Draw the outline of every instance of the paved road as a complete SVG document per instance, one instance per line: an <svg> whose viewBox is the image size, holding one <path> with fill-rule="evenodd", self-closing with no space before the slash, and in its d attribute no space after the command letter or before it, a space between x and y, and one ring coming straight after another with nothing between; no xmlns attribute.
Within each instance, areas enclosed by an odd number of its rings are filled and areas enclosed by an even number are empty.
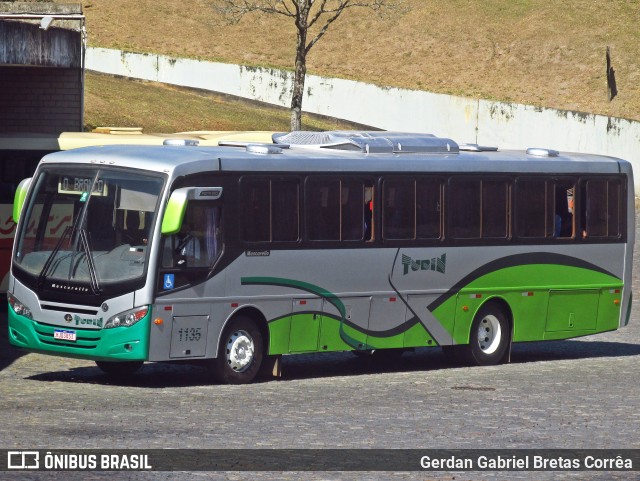
<svg viewBox="0 0 640 481"><path fill-rule="evenodd" d="M515 345L511 364L484 368L449 368L438 349L425 349L404 356L397 364L375 366L348 353L285 357L282 379L245 386L210 385L205 381L206 371L196 366L149 364L131 382L112 382L90 362L22 353L10 347L6 339L6 314L0 320L0 448L44 449L85 448L406 448L418 449L453 448L640 448L640 305L635 301L630 325L619 331L568 341ZM611 473L252 473L130 473L118 477L111 473L65 473L64 479L216 479L227 480L264 479L412 479L478 480L482 479L640 479L640 471L634 476ZM1 479L62 479L54 473L0 473ZM640 259L635 258L634 299L639 300Z"/></svg>

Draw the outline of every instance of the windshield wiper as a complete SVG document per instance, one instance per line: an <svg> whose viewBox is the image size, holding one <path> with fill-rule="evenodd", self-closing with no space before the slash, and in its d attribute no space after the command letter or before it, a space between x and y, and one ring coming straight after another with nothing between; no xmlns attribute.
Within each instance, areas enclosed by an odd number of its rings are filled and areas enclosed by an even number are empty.
<svg viewBox="0 0 640 481"><path fill-rule="evenodd" d="M91 288L95 295L99 294L101 291L99 284L97 273L88 240L87 233L85 229L80 229L80 239L86 258L87 266L89 271Z"/></svg>
<svg viewBox="0 0 640 481"><path fill-rule="evenodd" d="M63 232L60 238L53 249L45 262L43 267L38 276L38 287L42 288L54 259L56 254L60 251L62 245L65 240L69 236L73 229L71 226L67 226Z"/></svg>
<svg viewBox="0 0 640 481"><path fill-rule="evenodd" d="M94 264L88 240L87 234L85 229L79 229L79 240L86 258L90 280L90 285L93 293L97 295L101 292L97 275L97 271ZM38 287L42 288L52 266L57 253L59 252L64 242L75 229L71 226L67 226L46 261L38 277ZM70 264L70 269L72 269L73 259ZM71 271L68 277L71 280Z"/></svg>

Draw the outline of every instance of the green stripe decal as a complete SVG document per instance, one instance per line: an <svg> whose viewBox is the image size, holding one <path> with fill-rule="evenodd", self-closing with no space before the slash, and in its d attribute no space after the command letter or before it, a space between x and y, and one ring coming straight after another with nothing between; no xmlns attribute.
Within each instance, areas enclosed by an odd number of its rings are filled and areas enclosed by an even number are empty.
<svg viewBox="0 0 640 481"><path fill-rule="evenodd" d="M475 281L481 278L485 278L489 274L509 268L531 266L536 267L541 272L546 272L543 270L563 267L576 268L576 272L597 274L601 274L614 280L621 281L618 277L596 265L575 257L549 252L532 252L524 254L516 254L499 258L484 265L465 276L450 288L448 292L442 295L427 307L432 312L463 289L472 286ZM532 281L527 281L520 285L525 286ZM549 283L548 280L539 285L544 285ZM501 284L493 284L494 288ZM508 282L502 285L510 285Z"/></svg>
<svg viewBox="0 0 640 481"><path fill-rule="evenodd" d="M327 290L319 286L304 282L290 279L273 277L243 277L241 280L241 285L268 285L292 288L308 292L328 301L337 309L340 314L340 326L339 330L341 339L352 348L357 349L361 343L350 336L346 333L344 327L346 316L346 310L344 305L340 299L334 294Z"/></svg>

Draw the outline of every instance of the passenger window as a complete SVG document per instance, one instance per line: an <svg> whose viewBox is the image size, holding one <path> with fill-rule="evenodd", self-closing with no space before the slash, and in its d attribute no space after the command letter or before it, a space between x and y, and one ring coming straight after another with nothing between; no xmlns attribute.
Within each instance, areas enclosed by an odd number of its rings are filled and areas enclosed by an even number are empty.
<svg viewBox="0 0 640 481"><path fill-rule="evenodd" d="M441 180L433 179L435 180L428 179L426 180L418 180L416 183L416 237L419 239L437 239L441 237L441 224L443 185Z"/></svg>
<svg viewBox="0 0 640 481"><path fill-rule="evenodd" d="M298 181L283 180L285 181L272 181L271 193L272 241L297 241L299 238L299 190Z"/></svg>
<svg viewBox="0 0 640 481"><path fill-rule="evenodd" d="M383 238L390 240L406 240L415 238L415 181L411 180L385 180L383 186Z"/></svg>
<svg viewBox="0 0 640 481"><path fill-rule="evenodd" d="M307 221L309 238L312 240L340 240L340 181L336 180L316 180L315 179L307 181Z"/></svg>
<svg viewBox="0 0 640 481"><path fill-rule="evenodd" d="M509 200L509 191L507 182L500 180L482 180L482 231L481 236L484 238L506 238L508 235L508 220L509 212L508 208Z"/></svg>
<svg viewBox="0 0 640 481"><path fill-rule="evenodd" d="M620 218L621 206L620 183L614 180L590 180L586 182L586 199L584 209L585 213L583 223L585 228L584 237L608 237L617 238L620 234Z"/></svg>
<svg viewBox="0 0 640 481"><path fill-rule="evenodd" d="M270 240L270 185L269 181L261 180L247 180L243 179L241 191L243 219L243 237L245 241L252 242L265 242Z"/></svg>
<svg viewBox="0 0 640 481"><path fill-rule="evenodd" d="M371 239L372 217L373 185L356 180L341 180L310 178L306 183L307 230L309 239L317 241L359 241Z"/></svg>
<svg viewBox="0 0 640 481"><path fill-rule="evenodd" d="M245 178L241 180L242 220L243 228L242 235L244 240L248 242L296 242L299 238L299 182L294 179L263 179Z"/></svg>
<svg viewBox="0 0 640 481"><path fill-rule="evenodd" d="M365 232L364 237L365 241L369 241L373 240L374 226L374 218L373 214L374 206L374 189L373 185L369 184L364 187L364 228Z"/></svg>
<svg viewBox="0 0 640 481"><path fill-rule="evenodd" d="M547 182L543 180L526 180L520 179L516 184L516 231L518 236L523 237L540 238L551 234L547 229L547 204L546 200Z"/></svg>
<svg viewBox="0 0 640 481"><path fill-rule="evenodd" d="M452 237L458 239L481 238L481 181L452 179L450 183L450 197L451 201L450 218L450 227Z"/></svg>
<svg viewBox="0 0 640 481"><path fill-rule="evenodd" d="M575 184L572 182L565 182L559 181L555 183L555 197L554 210L555 230L554 235L558 238L573 238L575 230Z"/></svg>
<svg viewBox="0 0 640 481"><path fill-rule="evenodd" d="M343 181L341 188L341 203L342 217L341 236L342 240L361 240L364 238L365 220L365 211L364 186L361 182L353 181Z"/></svg>
<svg viewBox="0 0 640 481"><path fill-rule="evenodd" d="M497 238L506 238L508 234L508 183L503 180L481 180L459 179L453 178L450 183L451 193L451 204L450 225L452 237L458 239Z"/></svg>

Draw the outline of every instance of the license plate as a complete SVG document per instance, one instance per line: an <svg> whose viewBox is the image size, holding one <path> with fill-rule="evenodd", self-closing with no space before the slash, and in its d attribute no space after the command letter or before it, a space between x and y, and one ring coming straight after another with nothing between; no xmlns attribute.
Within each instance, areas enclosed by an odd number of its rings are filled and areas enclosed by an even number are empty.
<svg viewBox="0 0 640 481"><path fill-rule="evenodd" d="M54 339L69 341L75 341L77 340L76 335L76 331L71 330L67 330L55 329L54 332Z"/></svg>

